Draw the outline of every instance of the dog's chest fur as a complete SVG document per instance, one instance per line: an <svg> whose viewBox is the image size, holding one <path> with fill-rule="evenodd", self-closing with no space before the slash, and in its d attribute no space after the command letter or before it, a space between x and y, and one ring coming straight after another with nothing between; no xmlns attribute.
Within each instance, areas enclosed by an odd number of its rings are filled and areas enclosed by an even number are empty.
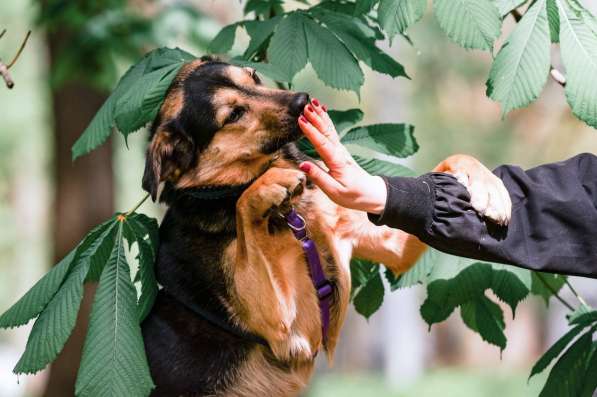
<svg viewBox="0 0 597 397"><path fill-rule="evenodd" d="M143 333L152 375L158 387L154 392L154 396L210 396L214 395L245 396L261 393L274 396L295 394L302 388L309 378L313 368L313 362L297 366L280 362L265 348L253 342L241 338L213 325L190 310L169 295L170 290L173 295L195 302L205 310L223 317L235 317L231 303L231 288L233 275L224 263L225 253L236 241L236 198L203 201L181 198L170 207L160 227L160 244L156 265L156 274L159 282L164 288L158 295L154 308L143 324ZM340 221L338 210L319 190L311 186L304 191L296 208L306 219L309 233L317 244L327 272L336 285L332 315L332 327L329 344L335 346L348 301L350 245L334 233ZM281 218L271 223L272 241L278 242L285 252L281 268L295 267L299 272L309 273L300 247ZM305 283L302 276L302 297L297 306L297 321L319 323L319 309L313 287ZM318 346L321 336L315 333L308 342ZM279 277L286 277L283 271Z"/></svg>

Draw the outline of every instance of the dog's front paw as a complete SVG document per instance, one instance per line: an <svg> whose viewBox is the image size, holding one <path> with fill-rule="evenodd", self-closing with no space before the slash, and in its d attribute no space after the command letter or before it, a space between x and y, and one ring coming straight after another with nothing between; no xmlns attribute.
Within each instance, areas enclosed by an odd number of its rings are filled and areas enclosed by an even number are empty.
<svg viewBox="0 0 597 397"><path fill-rule="evenodd" d="M272 342L270 342L270 347L276 359L285 363L294 364L299 364L312 361L314 358L314 353L308 340L303 336L294 332L283 340Z"/></svg>
<svg viewBox="0 0 597 397"><path fill-rule="evenodd" d="M471 197L471 206L481 215L500 225L508 225L511 218L512 204L509 194L502 181L502 180L487 170L487 172L471 176L463 172L458 172L453 175L466 187Z"/></svg>
<svg viewBox="0 0 597 397"><path fill-rule="evenodd" d="M241 197L238 202L237 207L239 211L244 213L248 211L252 213L255 217L263 219L275 214L279 214L283 215L289 212L291 207L291 200L303 192L306 179L305 174L299 170L280 168L271 168L253 183Z"/></svg>

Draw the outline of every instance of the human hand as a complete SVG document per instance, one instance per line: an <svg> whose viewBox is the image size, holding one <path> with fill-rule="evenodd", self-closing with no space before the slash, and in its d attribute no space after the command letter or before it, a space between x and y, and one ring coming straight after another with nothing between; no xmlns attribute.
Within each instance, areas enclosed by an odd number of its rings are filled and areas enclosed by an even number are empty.
<svg viewBox="0 0 597 397"><path fill-rule="evenodd" d="M304 162L299 165L300 169L307 174L310 179L335 202L341 206L348 208L364 211L375 214L380 214L385 207L387 196L387 190L384 180L378 176L372 176L360 167L341 143L335 128L328 114L325 105L321 105L315 98L311 103L305 106L303 114L299 119L299 126L324 161L327 170L311 162Z"/></svg>

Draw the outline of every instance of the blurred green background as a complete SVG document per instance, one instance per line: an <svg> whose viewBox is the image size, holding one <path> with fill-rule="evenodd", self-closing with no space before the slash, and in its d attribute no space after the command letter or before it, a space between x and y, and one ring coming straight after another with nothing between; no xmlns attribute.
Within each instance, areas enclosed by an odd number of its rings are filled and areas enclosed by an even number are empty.
<svg viewBox="0 0 597 397"><path fill-rule="evenodd" d="M0 41L0 59L11 59L28 29L33 30L32 38L12 71L16 85L12 91L0 85L0 312L10 307L84 232L114 211L129 209L143 194L140 185L143 168L146 133L131 135L128 151L119 135L95 157L72 164L67 150L114 83L130 62L157 45L179 46L200 55L221 26L242 18L242 2L232 0L172 1L114 0L90 3L83 14L69 14L66 27L60 8L76 2L53 0L39 2L22 0L0 2L0 28L8 31ZM429 13L410 33L414 46L398 38L388 51L404 64L412 80L391 78L368 71L360 102L355 95L324 88L308 66L297 78L294 88L307 91L333 108L361 107L365 112L365 122L408 122L414 124L421 149L407 164L422 174L443 159L454 153L472 154L491 167L506 163L527 167L564 159L581 152L597 152L597 132L575 119L567 106L561 87L550 79L540 99L528 108L514 112L502 121L499 107L484 95L490 54L463 50L447 40ZM424 292L420 287L394 293L368 323L353 312L347 321L333 368L322 361L307 396L407 396L510 397L538 395L543 377L526 384L532 363L564 330L563 315L555 302L549 311L537 300L526 301L518 311L516 321L508 320L509 345L502 355L453 318L429 332L417 312ZM50 371L18 379L10 372L24 347L30 326L0 333L0 396L66 396L80 348L75 344ZM137 14L150 21L149 26L139 25L135 33L122 28ZM596 293L585 280L576 281L586 297L595 303ZM147 203L142 210L157 217L165 209ZM86 23L85 13L96 19L82 34L77 29ZM93 194L84 194L78 188L87 185ZM53 18L39 19L41 8ZM110 12L97 12L99 4Z"/></svg>

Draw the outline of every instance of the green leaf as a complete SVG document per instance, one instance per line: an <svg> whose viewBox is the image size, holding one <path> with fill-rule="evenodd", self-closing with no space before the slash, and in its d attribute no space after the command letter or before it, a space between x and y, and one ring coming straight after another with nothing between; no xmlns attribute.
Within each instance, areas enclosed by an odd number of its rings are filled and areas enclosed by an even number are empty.
<svg viewBox="0 0 597 397"><path fill-rule="evenodd" d="M373 262L357 258L353 258L350 263L351 277L351 292L353 296L359 289L370 281L375 275L379 270L379 265Z"/></svg>
<svg viewBox="0 0 597 397"><path fill-rule="evenodd" d="M417 175L414 171L407 167L403 165L390 162L378 159L365 158L354 154L352 156L359 165L365 170L369 173L373 175L388 176L406 176L411 177Z"/></svg>
<svg viewBox="0 0 597 397"><path fill-rule="evenodd" d="M552 43L559 43L559 37L560 25L559 12L558 7L555 0L547 0L546 4L547 10L547 15L549 24L550 32L550 36Z"/></svg>
<svg viewBox="0 0 597 397"><path fill-rule="evenodd" d="M64 283L35 322L28 339L25 351L13 370L14 374L33 374L45 368L47 364L54 360L63 347L70 335L75 325L83 293L83 283L88 270L89 263L77 262L74 266Z"/></svg>
<svg viewBox="0 0 597 397"><path fill-rule="evenodd" d="M355 91L358 95L360 87L364 84L364 76L356 59L341 41L331 32L326 28L319 25L310 19L305 18L304 23L304 28L307 41L308 53L309 60L319 78L327 85L333 88Z"/></svg>
<svg viewBox="0 0 597 397"><path fill-rule="evenodd" d="M532 272L532 282L531 293L535 295L540 296L544 301L547 306L549 303L549 299L562 288L566 281L566 277L556 274L536 272Z"/></svg>
<svg viewBox="0 0 597 397"><path fill-rule="evenodd" d="M593 342L592 353L591 357L588 361L588 363L584 378L584 382L580 396L583 397L592 397L597 389L597 376L593 375L597 373L597 342Z"/></svg>
<svg viewBox="0 0 597 397"><path fill-rule="evenodd" d="M76 384L76 396L147 396L154 386L150 375L138 318L136 311L136 292L131 280L129 266L126 260L123 236L123 223L119 222L117 235L110 258L102 273L92 309L88 331Z"/></svg>
<svg viewBox="0 0 597 397"><path fill-rule="evenodd" d="M587 326L593 323L597 323L597 310L592 310L586 306L582 305L570 318L569 321L570 325L582 325Z"/></svg>
<svg viewBox="0 0 597 397"><path fill-rule="evenodd" d="M507 16L511 11L521 6L529 0L493 0L497 7L500 13L503 17Z"/></svg>
<svg viewBox="0 0 597 397"><path fill-rule="evenodd" d="M499 37L502 23L500 14L495 5L489 0L434 0L434 7L435 16L440 26L446 33L451 40L465 48L470 49L491 50L496 39Z"/></svg>
<svg viewBox="0 0 597 397"><path fill-rule="evenodd" d="M550 38L546 7L546 0L538 0L525 14L499 52L492 66L487 84L487 93L489 97L502 104L502 114L504 115L514 109L526 106L538 97L547 79L550 68Z"/></svg>
<svg viewBox="0 0 597 397"><path fill-rule="evenodd" d="M427 0L381 0L378 9L378 15L380 26L391 40L397 33L404 33L408 27L419 21L425 13L427 5Z"/></svg>
<svg viewBox="0 0 597 397"><path fill-rule="evenodd" d="M428 283L427 290L428 296L421 308L421 313L425 321L430 325L443 321L448 318L457 307L461 307L461 316L469 328L478 332L484 340L497 346L503 350L506 345L506 339L503 333L504 325L503 314L500 308L485 296L485 290L490 289L502 300L511 306L514 314L516 306L529 292L525 283L520 279L520 275L510 272L505 268L498 266L494 268L491 264L483 263L475 263L466 267L454 276L447 279L436 279Z"/></svg>
<svg viewBox="0 0 597 397"><path fill-rule="evenodd" d="M211 42L208 49L209 53L220 54L224 54L228 53L231 49L233 45L236 33L237 28L239 24L237 23L233 23L222 28L218 34L214 38Z"/></svg>
<svg viewBox="0 0 597 397"><path fill-rule="evenodd" d="M560 44L563 63L567 71L566 96L574 114L580 119L592 127L597 128L597 34L591 30L590 26L586 24L581 14L575 12L565 3L561 0L556 0L559 9L560 21Z"/></svg>
<svg viewBox="0 0 597 397"><path fill-rule="evenodd" d="M246 67L250 67L256 70L260 74L277 82L290 82L286 73L279 69L277 66L270 63L253 62L238 58L231 58L230 63L240 66Z"/></svg>
<svg viewBox="0 0 597 397"><path fill-rule="evenodd" d="M539 397L574 397L579 396L583 386L583 378L585 377L588 360L592 351L592 336L593 330L589 330L578 339L561 357L556 363L552 369ZM593 374L588 376L595 376Z"/></svg>
<svg viewBox="0 0 597 397"><path fill-rule="evenodd" d="M172 64L145 75L141 78L130 88L128 92L118 99L116 104L114 117L118 128L125 138L131 133L136 131L144 126L155 118L165 98L165 95L173 80L183 64L183 62Z"/></svg>
<svg viewBox="0 0 597 397"><path fill-rule="evenodd" d="M194 59L194 56L178 48L173 49L167 48L160 48L146 54L141 60L130 68L123 76L118 83L115 89L94 117L89 125L75 143L72 148L73 161L80 156L88 153L105 142L110 135L114 126L114 115L118 99L129 91L134 84L145 74L149 73L173 63L178 63L188 61Z"/></svg>
<svg viewBox="0 0 597 397"><path fill-rule="evenodd" d="M139 262L139 267L135 281L141 282L141 294L138 300L139 314L140 323L149 313L157 296L158 288L154 270L155 257L156 252L152 246L151 239L144 239L149 233L143 224L139 222L133 217L129 217L125 223L125 229L128 228L138 245L139 253L137 258Z"/></svg>
<svg viewBox="0 0 597 397"><path fill-rule="evenodd" d="M425 282L435 266L434 253L435 251L428 249L419 260L416 265L406 272L397 277L388 269L387 269L385 274L392 292L393 291L404 288L408 288L421 283Z"/></svg>
<svg viewBox="0 0 597 397"><path fill-rule="evenodd" d="M378 124L360 127L349 130L341 140L344 145L358 145L363 146L381 153L402 158L407 157L415 153L419 147L414 136L414 127L408 124Z"/></svg>
<svg viewBox="0 0 597 397"><path fill-rule="evenodd" d="M72 269L59 289L41 313L35 322L28 339L25 351L13 370L17 374L30 374L38 372L55 359L63 348L75 325L83 293L83 285L93 260L97 260L96 255L101 256L102 246L112 232L114 224L112 219L91 231L76 250L76 254L72 262Z"/></svg>
<svg viewBox="0 0 597 397"><path fill-rule="evenodd" d="M353 109L341 110L329 110L328 113L336 129L340 136L343 136L342 132L346 130L361 121L362 121L364 113L360 109L354 108Z"/></svg>
<svg viewBox="0 0 597 397"><path fill-rule="evenodd" d="M260 16L265 18L270 16L272 10L277 14L283 13L283 7L282 9L283 0L249 0L246 4L244 10L245 15L251 12L255 12L255 16Z"/></svg>
<svg viewBox="0 0 597 397"><path fill-rule="evenodd" d="M576 326L570 330L563 336L559 339L543 354L533 367L529 376L529 379L535 375L540 373L544 371L552 362L555 359L559 356L575 337L579 335L586 326Z"/></svg>
<svg viewBox="0 0 597 397"><path fill-rule="evenodd" d="M353 299L353 303L355 307L356 311L368 319L380 308L383 302L384 294L384 288L381 276L379 271L379 267L377 267L376 271L371 279L357 291Z"/></svg>
<svg viewBox="0 0 597 397"><path fill-rule="evenodd" d="M408 77L403 66L397 62L390 56L376 46L373 34L369 36L359 28L360 22L358 18L330 12L322 13L321 18L326 25L350 50L355 55L357 59L361 60L375 71L389 75L394 78L400 76Z"/></svg>
<svg viewBox="0 0 597 397"><path fill-rule="evenodd" d="M295 75L306 66L308 58L307 45L303 24L305 19L299 12L292 12L278 24L272 37L267 51L268 61L284 74L284 81L291 81Z"/></svg>
<svg viewBox="0 0 597 397"><path fill-rule="evenodd" d="M373 8L379 1L380 0L356 0L356 2L354 10L354 15L361 15L369 13Z"/></svg>
<svg viewBox="0 0 597 397"><path fill-rule="evenodd" d="M502 311L500 307L483 295L481 296L473 302L467 302L461 306L461 316L465 324L472 330L476 332L481 336L483 340L491 344L498 346L503 350L506 346L507 340L503 332L505 325Z"/></svg>
<svg viewBox="0 0 597 397"><path fill-rule="evenodd" d="M0 328L9 328L18 327L26 324L32 319L38 316L56 293L66 277L71 267L77 249L74 249L68 254L44 276L20 299L0 317Z"/></svg>
<svg viewBox="0 0 597 397"><path fill-rule="evenodd" d="M276 17L262 21L248 21L243 24L250 38L249 44L243 55L243 58L250 60L255 54L267 41L282 18L282 16L276 16Z"/></svg>
<svg viewBox="0 0 597 397"><path fill-rule="evenodd" d="M512 311L513 317L515 314L517 305L527 297L529 293L529 287L522 282L520 275L518 275L509 270L496 270L494 267L492 284L491 288L499 299L509 305Z"/></svg>

